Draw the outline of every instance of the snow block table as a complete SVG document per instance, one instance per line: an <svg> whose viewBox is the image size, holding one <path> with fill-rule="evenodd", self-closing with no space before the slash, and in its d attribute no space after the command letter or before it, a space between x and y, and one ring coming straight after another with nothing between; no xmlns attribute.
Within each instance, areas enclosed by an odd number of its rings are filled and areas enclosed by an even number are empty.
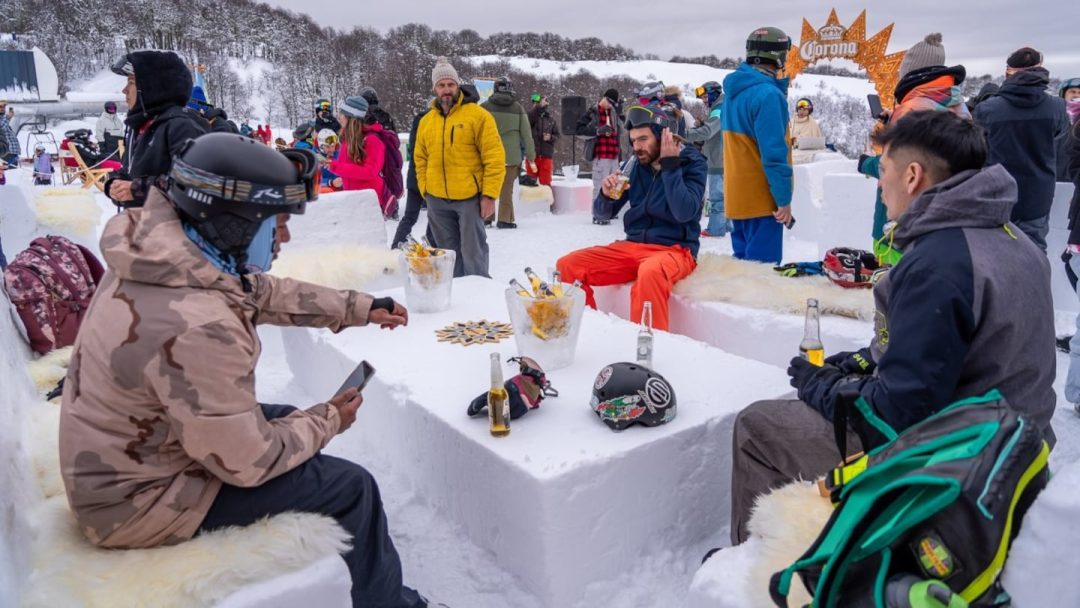
<svg viewBox="0 0 1080 608"><path fill-rule="evenodd" d="M785 368L796 353L803 337L805 321L802 315L788 314L722 302L701 301L672 293L669 299L670 331L705 343L737 356ZM869 345L873 332L871 323L852 319L826 315L821 318L821 336L827 352L854 351ZM598 309L628 319L629 315L631 283L619 285L593 288Z"/></svg>
<svg viewBox="0 0 1080 608"><path fill-rule="evenodd" d="M554 197L554 210L555 214L586 213L591 214L593 201L592 192L593 185L591 180L577 178L573 179L554 179L551 186Z"/></svg>
<svg viewBox="0 0 1080 608"><path fill-rule="evenodd" d="M328 452L362 462L361 450L385 452L436 508L448 514L478 546L492 552L504 569L522 581L547 606L578 607L588 587L625 576L636 554L686 546L715 533L728 523L730 498L731 429L735 414L754 400L775 398L790 390L782 369L742 358L681 336L659 331L655 338L654 367L674 385L679 410L673 422L655 429L636 426L617 434L601 423L588 405L596 374L608 363L633 359L638 326L586 308L574 365L548 374L559 395L513 423L511 436L497 439L489 435L486 417L468 418L465 412L469 402L489 388L489 353L497 351L505 358L517 354L513 337L498 344L466 347L436 341L434 331L458 320L509 320L502 285L476 276L455 280L452 310L410 317L409 326L395 330L351 329L335 335L326 330L283 328L280 333L295 380L312 395L331 395L360 360L369 360L379 372L368 386L354 427L328 447ZM517 372L514 364L503 368L507 379ZM401 299L400 289L381 293Z"/></svg>

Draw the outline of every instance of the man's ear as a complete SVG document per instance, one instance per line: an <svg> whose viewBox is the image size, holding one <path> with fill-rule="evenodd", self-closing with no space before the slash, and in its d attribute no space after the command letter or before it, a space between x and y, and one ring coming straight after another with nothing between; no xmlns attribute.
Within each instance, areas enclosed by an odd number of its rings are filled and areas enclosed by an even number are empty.
<svg viewBox="0 0 1080 608"><path fill-rule="evenodd" d="M904 172L904 181L907 194L913 196L927 187L927 183L928 177L924 168L918 161L910 161L906 166Z"/></svg>

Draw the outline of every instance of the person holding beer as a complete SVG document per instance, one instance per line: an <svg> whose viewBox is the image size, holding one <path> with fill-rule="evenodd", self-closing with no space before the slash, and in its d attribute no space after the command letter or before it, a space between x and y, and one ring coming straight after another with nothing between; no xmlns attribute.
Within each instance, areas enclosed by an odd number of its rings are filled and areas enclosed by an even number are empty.
<svg viewBox="0 0 1080 608"><path fill-rule="evenodd" d="M675 283L689 275L696 267L703 202L707 173L706 158L693 146L686 145L674 134L676 123L671 113L657 106L632 106L626 113L626 127L634 155L621 170L606 177L594 204L594 211L602 214L601 219L614 219L623 207L629 205L623 220L627 238L605 246L595 246L571 252L558 260L557 267L565 283L581 280L589 306L596 307L592 287L634 281L631 293L631 320L640 318L644 302L652 301L654 329L668 330L668 298Z"/></svg>

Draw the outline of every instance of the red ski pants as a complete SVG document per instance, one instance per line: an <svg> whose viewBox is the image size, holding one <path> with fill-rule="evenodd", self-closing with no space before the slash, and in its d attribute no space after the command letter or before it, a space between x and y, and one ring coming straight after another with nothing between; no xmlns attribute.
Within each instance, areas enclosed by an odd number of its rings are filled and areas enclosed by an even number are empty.
<svg viewBox="0 0 1080 608"><path fill-rule="evenodd" d="M653 327L660 330L669 330L669 310L668 299L675 283L689 275L696 267L696 262L688 249L677 245L670 246L617 241L607 246L595 246L575 251L557 260L557 266L563 282L570 283L581 279L588 306L595 308L596 304L592 287L619 284L634 281L631 291L630 321L636 322L640 319L644 301L652 301Z"/></svg>
<svg viewBox="0 0 1080 608"><path fill-rule="evenodd" d="M553 167L553 161L552 157L537 156L534 161L537 171L535 172L531 171L529 166L526 162L526 174L532 176L537 176L539 184L550 186L552 181Z"/></svg>

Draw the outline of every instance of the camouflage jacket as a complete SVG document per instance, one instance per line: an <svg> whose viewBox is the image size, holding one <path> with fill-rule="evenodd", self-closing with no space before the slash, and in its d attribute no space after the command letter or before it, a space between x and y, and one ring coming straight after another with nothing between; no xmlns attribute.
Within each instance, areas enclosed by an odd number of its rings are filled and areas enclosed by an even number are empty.
<svg viewBox="0 0 1080 608"><path fill-rule="evenodd" d="M267 422L255 397L255 368L261 351L255 324L342 328L366 324L372 297L267 275L253 275L253 293L245 294L237 277L220 272L185 235L170 202L156 188L144 207L114 216L105 228L100 246L108 268L78 334L65 384L60 425L60 463L69 503L85 535L96 545L111 547L143 547L176 543L194 535L223 483L245 487L257 486L307 461L337 433L340 421L336 409L325 403Z"/></svg>

